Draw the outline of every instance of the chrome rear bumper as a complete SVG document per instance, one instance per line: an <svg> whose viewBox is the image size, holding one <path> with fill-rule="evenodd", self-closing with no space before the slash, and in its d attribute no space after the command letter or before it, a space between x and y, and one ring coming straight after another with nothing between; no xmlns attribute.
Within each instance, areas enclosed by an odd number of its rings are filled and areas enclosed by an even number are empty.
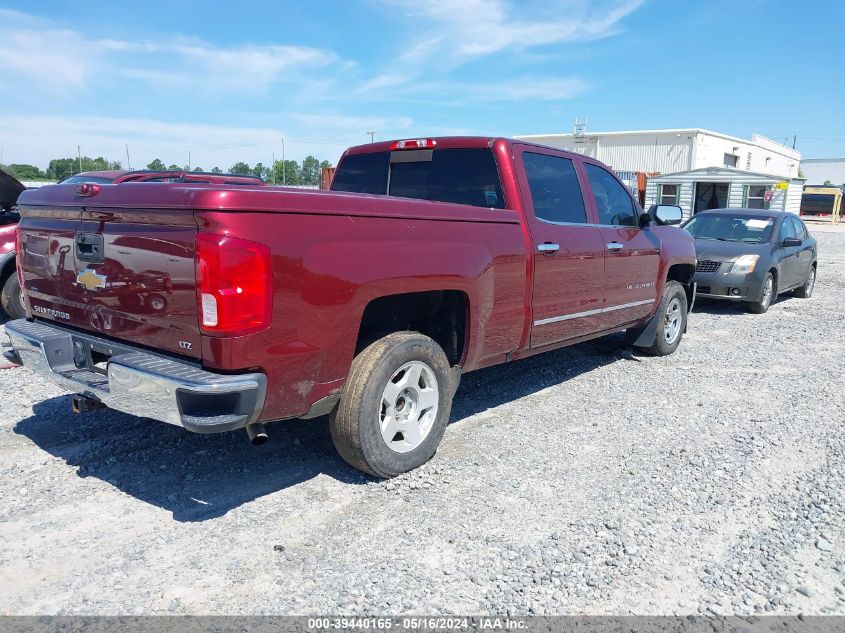
<svg viewBox="0 0 845 633"><path fill-rule="evenodd" d="M25 366L62 387L100 402L110 408L133 415L159 420L201 433L221 432L243 427L256 421L263 407L266 390L266 377L260 373L225 375L208 372L188 362L150 353L131 346L80 333L42 322L22 319L5 323L4 356L11 361ZM97 366L92 366L90 350L96 350L105 360Z"/></svg>

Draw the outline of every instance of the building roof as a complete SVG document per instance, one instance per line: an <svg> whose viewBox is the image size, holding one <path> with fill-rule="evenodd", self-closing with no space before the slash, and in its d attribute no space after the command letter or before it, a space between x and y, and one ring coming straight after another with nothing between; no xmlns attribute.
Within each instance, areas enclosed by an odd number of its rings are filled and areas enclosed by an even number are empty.
<svg viewBox="0 0 845 633"><path fill-rule="evenodd" d="M635 130L598 132L590 131L585 131L583 136L587 137L596 136L630 136L639 135L680 134L705 134L747 144L760 144L752 139L745 139L730 135L702 128L671 128L667 129ZM543 138L554 137L575 137L574 133L561 133L526 135L515 136L514 138L521 139ZM754 135L765 140L781 146L785 149L797 153L797 150L762 135L756 134Z"/></svg>
<svg viewBox="0 0 845 633"><path fill-rule="evenodd" d="M676 177L689 174L700 173L710 174L719 173L728 173L759 178L769 179L773 181L792 181L796 180L805 181L805 178L750 171L741 169L721 166L713 166L662 174L651 177L650 180Z"/></svg>
<svg viewBox="0 0 845 633"><path fill-rule="evenodd" d="M809 158L807 159L801 159L801 163L822 163L841 162L845 162L845 158Z"/></svg>

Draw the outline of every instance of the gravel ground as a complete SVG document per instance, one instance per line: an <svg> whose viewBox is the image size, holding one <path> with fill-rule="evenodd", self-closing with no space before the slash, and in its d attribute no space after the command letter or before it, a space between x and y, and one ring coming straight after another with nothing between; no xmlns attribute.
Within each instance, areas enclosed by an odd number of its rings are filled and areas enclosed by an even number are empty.
<svg viewBox="0 0 845 633"><path fill-rule="evenodd" d="M0 614L437 613L562 614L845 613L845 442L840 431L845 417L845 233L817 233L821 251L819 282L812 300L783 297L763 316L721 303L699 306L677 354L657 359L635 356L616 336L465 376L441 450L432 462L415 472L388 482L369 480L334 456L325 419L271 425L271 444L251 449L242 433L206 436L108 411L72 417L68 396L21 369L0 370Z"/></svg>

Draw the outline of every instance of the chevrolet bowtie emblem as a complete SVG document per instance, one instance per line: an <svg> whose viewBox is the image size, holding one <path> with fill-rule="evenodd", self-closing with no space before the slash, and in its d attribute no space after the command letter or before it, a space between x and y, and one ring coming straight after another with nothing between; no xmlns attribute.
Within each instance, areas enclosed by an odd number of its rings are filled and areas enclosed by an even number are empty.
<svg viewBox="0 0 845 633"><path fill-rule="evenodd" d="M94 290L100 288L104 288L106 284L106 276L97 274L96 272L90 269L86 269L86 270L78 274L76 280L78 284L89 290Z"/></svg>

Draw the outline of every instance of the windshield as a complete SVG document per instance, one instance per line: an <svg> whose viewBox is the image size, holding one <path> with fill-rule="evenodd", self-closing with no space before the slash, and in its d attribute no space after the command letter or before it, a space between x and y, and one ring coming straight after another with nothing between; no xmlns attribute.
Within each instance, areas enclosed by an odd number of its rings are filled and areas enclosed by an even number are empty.
<svg viewBox="0 0 845 633"><path fill-rule="evenodd" d="M775 223L775 218L771 217L742 214L702 214L694 217L682 227L696 238L738 242L761 243L770 241Z"/></svg>

